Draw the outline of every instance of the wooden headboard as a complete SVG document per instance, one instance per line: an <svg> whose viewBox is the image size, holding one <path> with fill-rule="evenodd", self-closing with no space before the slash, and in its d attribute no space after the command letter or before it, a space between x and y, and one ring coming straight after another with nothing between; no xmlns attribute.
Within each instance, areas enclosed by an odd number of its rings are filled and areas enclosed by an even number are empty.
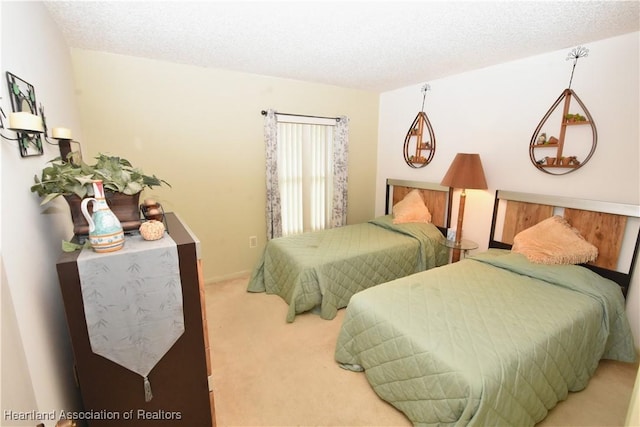
<svg viewBox="0 0 640 427"><path fill-rule="evenodd" d="M445 237L447 234L447 230L450 226L450 222L452 201L452 193L451 188L434 183L393 179L387 179L386 184L386 200L385 213L391 214L393 205L394 205L403 199L405 195L414 189L418 189L420 192L424 201L432 216L432 223L438 227Z"/></svg>
<svg viewBox="0 0 640 427"><path fill-rule="evenodd" d="M616 281L621 287L625 296L627 292L638 253L638 248L640 241L640 226L636 225L638 230L630 231L626 229L630 218L640 219L640 206L591 200L513 192L498 190L496 193L490 237L489 248L497 248L510 249L515 235L519 232L536 224L541 221L554 215L562 215L588 241L598 248L598 257L595 261L584 266L609 279ZM619 265L624 235L633 235L635 239L629 267L621 271Z"/></svg>

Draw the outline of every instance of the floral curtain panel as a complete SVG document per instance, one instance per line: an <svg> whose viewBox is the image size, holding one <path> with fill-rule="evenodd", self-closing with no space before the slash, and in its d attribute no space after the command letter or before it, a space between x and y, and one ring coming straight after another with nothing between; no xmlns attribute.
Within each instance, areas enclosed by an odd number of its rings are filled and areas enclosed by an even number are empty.
<svg viewBox="0 0 640 427"><path fill-rule="evenodd" d="M334 182L334 191L332 215L332 228L338 227L346 225L347 213L347 182L348 172L347 168L348 164L348 128L349 118L341 115L334 129L334 150L333 154L334 168L333 172Z"/></svg>
<svg viewBox="0 0 640 427"><path fill-rule="evenodd" d="M264 128L266 155L266 206L267 240L282 236L282 230L281 205L278 177L277 146L277 121L275 109L268 109L264 121Z"/></svg>

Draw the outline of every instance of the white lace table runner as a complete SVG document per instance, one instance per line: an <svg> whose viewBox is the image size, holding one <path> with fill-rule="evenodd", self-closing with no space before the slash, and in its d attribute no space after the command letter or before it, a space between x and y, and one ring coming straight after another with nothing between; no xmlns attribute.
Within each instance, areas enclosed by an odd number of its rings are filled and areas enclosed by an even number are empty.
<svg viewBox="0 0 640 427"><path fill-rule="evenodd" d="M177 245L166 232L164 238L153 241L146 241L140 236L126 236L124 249L109 253L96 253L90 249L83 249L77 260L87 325L92 351L144 377L145 400L149 401L152 397L148 374L184 332L184 321Z"/></svg>

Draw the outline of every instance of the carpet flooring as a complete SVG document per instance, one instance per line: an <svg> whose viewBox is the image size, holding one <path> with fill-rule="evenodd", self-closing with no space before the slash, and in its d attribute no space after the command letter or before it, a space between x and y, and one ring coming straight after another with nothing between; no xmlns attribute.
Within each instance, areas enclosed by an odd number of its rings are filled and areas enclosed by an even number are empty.
<svg viewBox="0 0 640 427"><path fill-rule="evenodd" d="M333 356L336 340L345 310L340 310L336 318L329 322L312 313L299 315L293 323L285 323L287 305L279 296L246 292L248 276L207 285L205 289L217 427L244 426L411 426L410 422L404 415L375 394L363 374L342 370L334 361ZM603 360L586 390L570 394L568 399L558 404L538 426L623 426L637 371L638 365Z"/></svg>

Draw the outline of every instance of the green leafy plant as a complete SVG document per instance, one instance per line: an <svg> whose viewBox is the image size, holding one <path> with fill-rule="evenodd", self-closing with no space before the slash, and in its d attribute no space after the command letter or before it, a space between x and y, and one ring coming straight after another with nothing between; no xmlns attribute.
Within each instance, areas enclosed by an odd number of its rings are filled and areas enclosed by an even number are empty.
<svg viewBox="0 0 640 427"><path fill-rule="evenodd" d="M130 195L136 194L140 192L146 187L160 186L164 183L170 187L170 184L165 181L158 178L154 175L145 175L139 168L134 168L128 160L120 157L99 154L96 158L98 162L93 166L95 179L101 179L105 189Z"/></svg>
<svg viewBox="0 0 640 427"><path fill-rule="evenodd" d="M140 169L136 168L126 159L120 157L106 155L101 153L96 157L97 163L90 165L82 161L64 162L60 156L48 161L49 165L42 170L40 177L34 176L35 184L31 186L31 191L42 197L41 206L60 196L76 194L81 199L87 196L93 196L92 180L102 180L105 191L111 191L131 195L137 194L147 187L151 188L165 184L171 187L169 183L153 175L146 175Z"/></svg>
<svg viewBox="0 0 640 427"><path fill-rule="evenodd" d="M579 122L586 121L586 117L585 117L580 114L571 114L569 113L565 115L565 119L570 122Z"/></svg>

